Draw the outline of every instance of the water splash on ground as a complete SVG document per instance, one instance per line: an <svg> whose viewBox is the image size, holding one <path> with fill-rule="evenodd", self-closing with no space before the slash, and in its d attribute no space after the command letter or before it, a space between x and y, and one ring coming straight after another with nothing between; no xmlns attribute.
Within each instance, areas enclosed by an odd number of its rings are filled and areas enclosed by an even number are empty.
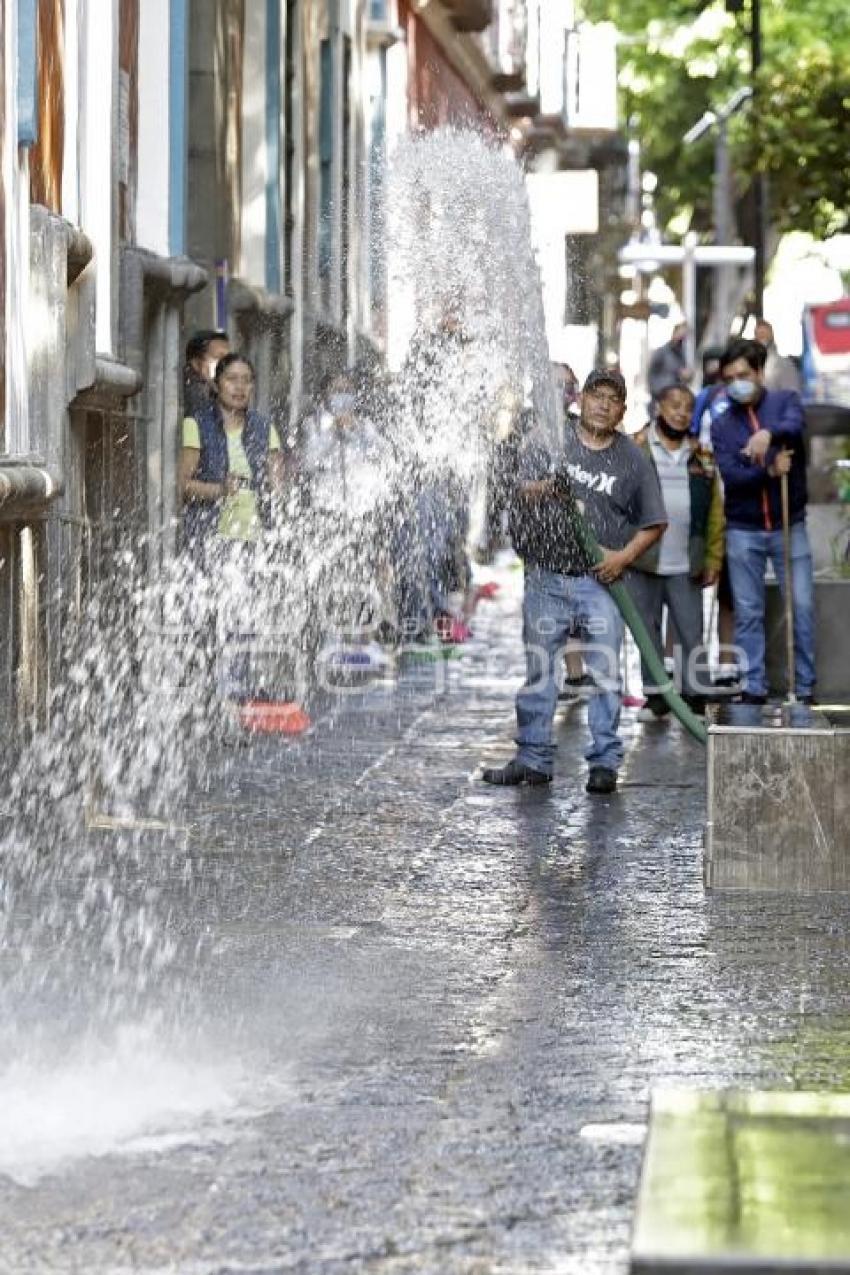
<svg viewBox="0 0 850 1275"><path fill-rule="evenodd" d="M206 575L184 554L151 579L146 565L157 546L131 539L113 559L114 572L95 588L73 626L46 729L23 741L0 803L7 813L0 843L0 1019L0 1105L15 1112L3 1164L33 1173L72 1150L120 1145L147 1131L190 1123L209 1108L229 1109L230 1079L168 1060L205 1019L195 972L209 956L206 936L191 926L191 892L204 886L204 846L190 845L193 793L228 801L228 764L221 748L238 728L225 702L251 662L252 692L281 700L341 693L322 681L320 651L334 637L384 638L400 649L430 623L436 606L430 579L462 545L473 504L487 508L487 477L499 435L525 406L544 439L555 445L556 417L523 177L512 155L473 134L446 131L401 142L388 183L391 377L372 369L359 384L357 465L352 469L352 440L321 407L294 431L295 451L314 465L292 479L275 525L247 565L239 550L225 551ZM125 1099L90 1102L121 1075ZM361 500L339 500L337 488L355 473ZM138 1023L147 1023L149 1048L136 1050Z"/></svg>
<svg viewBox="0 0 850 1275"><path fill-rule="evenodd" d="M19 1061L10 1064L0 1077L0 1172L22 1185L31 1185L45 1175L86 1157L113 1154L147 1153L199 1138L225 1136L221 1123L237 1109L238 1097L245 1078L236 1065L190 1053L184 1041L167 1046L156 1023L126 1025L106 1040L79 1047L57 1063Z"/></svg>

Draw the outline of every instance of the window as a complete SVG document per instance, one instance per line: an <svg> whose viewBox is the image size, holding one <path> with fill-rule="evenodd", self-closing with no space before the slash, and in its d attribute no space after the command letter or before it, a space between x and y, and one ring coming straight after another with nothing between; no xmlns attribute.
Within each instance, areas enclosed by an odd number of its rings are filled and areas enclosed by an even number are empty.
<svg viewBox="0 0 850 1275"><path fill-rule="evenodd" d="M279 0L267 0L266 61L266 84L265 123L267 156L266 179L266 240L265 247L266 287L270 292L279 293L281 289L281 119L282 110L281 91L281 12Z"/></svg>
<svg viewBox="0 0 850 1275"><path fill-rule="evenodd" d="M334 104L333 83L333 47L330 39L322 39L320 46L320 60L319 187L318 266L324 304L328 306L330 295L330 283L333 249L333 113Z"/></svg>
<svg viewBox="0 0 850 1275"><path fill-rule="evenodd" d="M352 61L351 40L346 35L343 39L343 64L342 97L343 110L342 127L341 200L341 259L340 263L341 285L341 305L343 318L347 316L349 300L348 293L349 223L349 215L351 196L351 113L350 109Z"/></svg>
<svg viewBox="0 0 850 1275"><path fill-rule="evenodd" d="M63 65L64 21L62 0L39 0L38 11L37 135L30 153L30 190L32 202L42 205L54 212L60 212L62 204L62 175L64 144L64 70Z"/></svg>
<svg viewBox="0 0 850 1275"><path fill-rule="evenodd" d="M118 160L119 233L123 242L135 241L137 167L138 161L138 49L140 16L138 0L120 0L119 22L119 125L117 142Z"/></svg>
<svg viewBox="0 0 850 1275"><path fill-rule="evenodd" d="M382 47L370 54L372 85L370 96L369 176L369 238L368 243L370 274L370 290L373 307L382 307L385 288L385 234L384 179L386 164L386 120L387 66L386 49Z"/></svg>
<svg viewBox="0 0 850 1275"><path fill-rule="evenodd" d="M18 4L17 21L17 76L18 143L22 146L33 146L37 139L38 129L37 5L37 0L23 0Z"/></svg>
<svg viewBox="0 0 850 1275"><path fill-rule="evenodd" d="M298 0L287 0L286 15L284 77L284 134L285 144L284 167L284 289L287 295L292 295L294 291L293 257L295 221L295 163L296 159L295 108L297 87L298 9Z"/></svg>

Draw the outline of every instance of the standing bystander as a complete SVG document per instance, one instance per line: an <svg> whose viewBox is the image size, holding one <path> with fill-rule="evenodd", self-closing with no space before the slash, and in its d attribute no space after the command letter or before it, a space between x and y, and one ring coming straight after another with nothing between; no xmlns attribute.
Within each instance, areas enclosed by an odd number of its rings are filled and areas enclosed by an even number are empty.
<svg viewBox="0 0 850 1275"><path fill-rule="evenodd" d="M802 379L798 368L793 359L779 354L775 343L773 326L766 320L760 317L755 324L754 339L766 347L767 355L764 372L764 384L768 390L789 390L800 394L802 386Z"/></svg>
<svg viewBox="0 0 850 1275"><path fill-rule="evenodd" d="M253 688L251 660L244 648L253 638L257 609L258 582L256 576L255 547L263 532L271 524L273 502L283 489L283 468L278 433L266 418L251 408L255 371L247 358L234 352L221 359L215 371L216 395L196 416L184 418L178 473L184 512L184 537L189 556L200 577L208 586L209 619L214 629L214 648L209 655L219 657L223 647L243 648L220 662L220 690L225 699L245 699Z"/></svg>
<svg viewBox="0 0 850 1275"><path fill-rule="evenodd" d="M195 332L186 345L183 379L184 401L184 417L197 419L200 413L211 404L216 395L215 374L217 364L230 350L228 334L221 330L208 329Z"/></svg>
<svg viewBox="0 0 850 1275"><path fill-rule="evenodd" d="M721 357L721 372L727 390L711 403L713 448L724 485L727 553L734 603L736 643L745 657L743 701L764 704L767 694L765 663L765 573L770 561L784 594L784 584L782 475L787 475L790 528L796 688L799 700L811 702L815 684L813 570L806 524L807 495L803 405L795 391L766 389L765 382L766 347L755 340L733 339Z"/></svg>
<svg viewBox="0 0 850 1275"><path fill-rule="evenodd" d="M527 679L517 695L517 755L503 767L484 769L482 779L493 785L542 785L551 782L555 749L551 735L557 696L557 676L569 637L580 637L585 665L594 680L594 692L587 701L591 744L585 755L590 767L586 787L589 793L604 794L614 792L624 750L618 732L621 707L620 654L625 624L606 586L619 579L661 535L667 522L658 480L648 459L618 429L625 413L626 387L620 372L600 368L589 375L582 390L580 419L568 428L564 455L556 470L541 448L531 444L517 454L517 489L512 519L513 542L525 564L523 627ZM600 564L592 565L576 531L573 501L581 501L584 515L605 551Z"/></svg>
<svg viewBox="0 0 850 1275"><path fill-rule="evenodd" d="M661 637L662 612L665 605L681 645L680 678L682 695L695 711L703 709L702 691L695 663L703 638L703 588L717 583L723 556L723 497L712 456L692 443L689 432L695 397L686 386L670 386L660 394L658 415L639 441L654 465L658 475L669 523L663 537L637 561L628 586L654 641L659 657L663 656ZM647 701L638 718L647 722L664 716L670 711L665 698L657 692L644 661L641 672Z"/></svg>
<svg viewBox="0 0 850 1275"><path fill-rule="evenodd" d="M653 352L648 366L648 385L653 404L657 404L660 392L672 384L688 384L693 376L693 370L688 366L685 343L688 332L687 322L679 322L675 326L669 340Z"/></svg>

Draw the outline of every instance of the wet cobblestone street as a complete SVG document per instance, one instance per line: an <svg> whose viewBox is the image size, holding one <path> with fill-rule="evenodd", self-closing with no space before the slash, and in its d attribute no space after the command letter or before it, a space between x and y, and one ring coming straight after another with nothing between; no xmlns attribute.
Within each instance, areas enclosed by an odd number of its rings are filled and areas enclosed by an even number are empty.
<svg viewBox="0 0 850 1275"><path fill-rule="evenodd" d="M189 852L205 861L196 889L174 888L174 923L206 939L194 989L206 1021L204 1062L233 1066L232 1101L179 1139L158 1128L130 1150L60 1164L27 1186L0 1176L0 1271L233 1273L429 1272L435 1275L621 1275L625 1272L647 1101L654 1085L845 1088L850 1078L846 935L850 901L841 897L706 896L701 871L705 795L703 751L674 724L639 726L633 710L623 714L627 756L620 792L604 799L585 795L583 709L561 712L556 781L548 790L489 790L475 778L479 766L508 757L520 656L516 604L508 598L481 612L477 638L462 661L416 669L396 686L376 685L319 712L313 734L299 741L261 740L227 754L229 769L194 796L186 816Z"/></svg>

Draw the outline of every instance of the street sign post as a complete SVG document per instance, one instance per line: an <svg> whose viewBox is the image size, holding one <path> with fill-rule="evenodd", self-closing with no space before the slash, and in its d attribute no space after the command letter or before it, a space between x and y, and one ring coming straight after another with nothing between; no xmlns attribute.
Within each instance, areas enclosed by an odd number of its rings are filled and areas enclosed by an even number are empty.
<svg viewBox="0 0 850 1275"><path fill-rule="evenodd" d="M688 233L681 245L634 242L625 245L619 250L618 258L621 264L630 264L645 272L652 272L665 265L679 265L682 269L682 306L689 329L686 344L687 359L690 366L694 365L695 353L696 286L696 269L700 266L719 268L735 265L741 267L753 266L756 252L753 247L741 245L699 245L693 233Z"/></svg>

